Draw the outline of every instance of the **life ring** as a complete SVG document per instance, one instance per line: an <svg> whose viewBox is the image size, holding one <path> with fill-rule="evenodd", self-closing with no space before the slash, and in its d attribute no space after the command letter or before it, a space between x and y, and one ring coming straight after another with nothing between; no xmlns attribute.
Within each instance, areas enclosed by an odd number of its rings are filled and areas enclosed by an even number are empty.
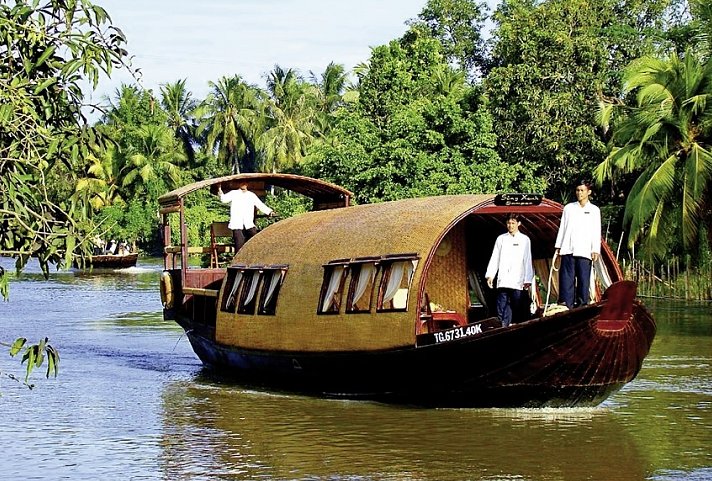
<svg viewBox="0 0 712 481"><path fill-rule="evenodd" d="M174 303L174 293L173 282L172 277L169 271L163 271L161 275L160 284L160 290L161 300L164 308L169 309L173 307Z"/></svg>

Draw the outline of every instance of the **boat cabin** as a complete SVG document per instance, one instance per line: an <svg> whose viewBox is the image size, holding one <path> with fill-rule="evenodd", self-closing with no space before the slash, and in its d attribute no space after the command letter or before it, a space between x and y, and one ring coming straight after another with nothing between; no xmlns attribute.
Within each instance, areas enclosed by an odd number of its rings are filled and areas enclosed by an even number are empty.
<svg viewBox="0 0 712 481"><path fill-rule="evenodd" d="M218 344L256 350L314 352L384 350L438 342L438 333L466 335L500 327L495 310L495 291L486 286L484 274L496 237L506 231L505 216L513 211L522 215L520 231L530 237L537 281L533 289L530 316L541 315L546 303L557 302L556 275L548 282L562 205L539 196L527 194L442 196L349 206L351 193L332 184L296 176L273 174L248 174L204 181L161 197L165 239L171 240L167 214L180 213L181 240L179 246L166 245L162 290L166 315ZM226 268L213 264L208 268L191 267L187 260L191 253L213 254L218 244L196 249L185 244L186 230L182 204L185 195L199 188L236 185L239 180L248 180L249 188L259 194L273 185L298 190L314 199L315 211L284 219L270 225L247 242ZM601 261L596 267L595 302L610 283L623 278L611 250L603 243Z"/></svg>

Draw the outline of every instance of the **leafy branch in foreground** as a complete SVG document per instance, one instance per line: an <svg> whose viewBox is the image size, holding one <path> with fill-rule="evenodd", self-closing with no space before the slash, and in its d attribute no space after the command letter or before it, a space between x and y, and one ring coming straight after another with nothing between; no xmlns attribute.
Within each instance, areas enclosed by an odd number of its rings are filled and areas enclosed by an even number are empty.
<svg viewBox="0 0 712 481"><path fill-rule="evenodd" d="M52 376L56 377L58 373L60 359L59 352L52 346L48 343L49 339L45 337L38 344L27 345L27 338L18 338L11 345L0 342L0 345L10 347L10 356L14 357L22 352L22 357L21 364L26 364L26 372L24 380L19 379L14 374L0 372L10 379L20 382L25 385L30 389L34 389L34 384L29 384L29 378L33 370L42 366L46 357L47 361L46 378Z"/></svg>
<svg viewBox="0 0 712 481"><path fill-rule="evenodd" d="M87 239L90 235L90 222L81 198L67 198L56 193L58 185L74 185L76 168L94 145L104 143L101 133L88 126L83 113L83 81L95 89L101 73L110 75L114 68L127 67L124 34L111 24L111 19L104 9L85 0L79 1L47 0L43 2L19 0L14 2L0 2L0 170L0 253L16 257L18 270L22 268L30 257L36 257L46 276L49 264L71 263L75 251L88 252Z"/></svg>

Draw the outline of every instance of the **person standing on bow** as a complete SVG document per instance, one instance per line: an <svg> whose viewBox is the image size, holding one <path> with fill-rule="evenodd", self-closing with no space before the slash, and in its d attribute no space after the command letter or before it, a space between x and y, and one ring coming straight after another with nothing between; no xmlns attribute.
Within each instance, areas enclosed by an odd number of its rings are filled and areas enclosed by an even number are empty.
<svg viewBox="0 0 712 481"><path fill-rule="evenodd" d="M559 277L559 302L566 305L569 309L589 304L589 297L590 279L592 263L597 261L601 250L601 221L599 208L590 202L591 186L587 181L583 180L576 185L575 192L577 201L569 203L564 207L555 244L555 253L561 257Z"/></svg>
<svg viewBox="0 0 712 481"><path fill-rule="evenodd" d="M506 221L507 232L497 237L485 275L488 286L492 289L495 275L497 276L497 314L504 327L510 326L513 319L513 312L517 313L521 312L521 304L526 292L530 288L534 275L531 252L531 243L529 237L521 233L519 229L521 222L518 214L509 214Z"/></svg>
<svg viewBox="0 0 712 481"><path fill-rule="evenodd" d="M257 228L254 222L255 208L267 215L271 216L275 215L274 211L266 205L252 192L248 190L248 184L245 182L241 182L238 190L232 190L224 194L222 188L218 186L218 192L221 202L226 203L230 203L230 219L228 225L232 232L236 252L252 237L257 234Z"/></svg>

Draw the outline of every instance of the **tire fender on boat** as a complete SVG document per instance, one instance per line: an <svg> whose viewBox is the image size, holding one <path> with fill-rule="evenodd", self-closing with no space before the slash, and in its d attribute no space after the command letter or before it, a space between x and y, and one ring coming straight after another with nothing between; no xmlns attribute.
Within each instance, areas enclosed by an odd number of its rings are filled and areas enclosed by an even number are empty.
<svg viewBox="0 0 712 481"><path fill-rule="evenodd" d="M169 309L173 307L174 303L174 291L172 277L169 271L163 271L161 275L160 286L160 290L161 300L164 308Z"/></svg>

